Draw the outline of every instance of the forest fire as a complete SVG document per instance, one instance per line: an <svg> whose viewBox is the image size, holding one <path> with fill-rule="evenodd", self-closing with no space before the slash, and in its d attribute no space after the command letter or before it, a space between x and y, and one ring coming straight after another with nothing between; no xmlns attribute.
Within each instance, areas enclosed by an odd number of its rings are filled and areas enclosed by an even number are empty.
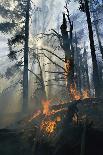
<svg viewBox="0 0 103 155"><path fill-rule="evenodd" d="M40 127L41 131L49 135L53 134L55 131L58 124L58 121L59 123L62 119L59 115L58 117L58 113L64 111L66 112L67 109L65 108L55 109L51 109L51 105L50 107L51 102L55 99L51 100L44 100L43 98L42 102L43 110L39 110L35 113L33 115L30 119L29 122L30 122L37 117L41 115L43 115L42 118L43 116L41 123L40 122ZM90 97L88 89L82 91L82 94L81 94L77 91L76 84L75 85L71 85L70 88L70 92L72 96L72 100L78 100L83 99L90 98ZM60 102L61 100L58 99L59 103L60 104L65 104L65 102ZM52 120L52 115L55 118L53 119ZM75 119L77 118L72 118Z"/></svg>
<svg viewBox="0 0 103 155"><path fill-rule="evenodd" d="M43 114L45 115L49 115L50 114L49 107L49 106L51 102L50 100L42 100L43 110Z"/></svg>
<svg viewBox="0 0 103 155"><path fill-rule="evenodd" d="M61 121L61 119L58 115L55 120L47 119L49 120L42 121L41 125L41 129L44 133L45 132L50 135L51 134L55 132L57 125L57 123Z"/></svg>
<svg viewBox="0 0 103 155"><path fill-rule="evenodd" d="M70 93L71 97L73 100L77 100L81 99L81 95L80 94L77 90L76 88L76 84L72 85L71 83L70 88Z"/></svg>
<svg viewBox="0 0 103 155"><path fill-rule="evenodd" d="M90 98L90 95L88 90L86 89L87 90L83 90L82 95L82 99Z"/></svg>
<svg viewBox="0 0 103 155"><path fill-rule="evenodd" d="M41 115L42 115L43 119L42 117L42 120L40 124L40 127L41 131L49 135L53 133L55 130L57 126L58 122L62 121L61 120L61 117L59 116L54 117L54 119L52 119L52 115L53 117L55 113L56 114L61 111L65 110L65 108L60 109L56 110L52 109L54 110L50 110L50 106L51 100L42 100L43 110L39 110L35 113L33 115L29 120L30 123L33 119L34 119Z"/></svg>
<svg viewBox="0 0 103 155"><path fill-rule="evenodd" d="M56 110L50 110L50 106L49 108L51 101L49 100L42 100L43 109L43 113L45 116L45 118L46 119L42 120L40 127L41 130L45 133L49 134L49 135L53 133L55 130L57 126L57 123L61 121L61 119L58 115L53 121L50 117L52 116L50 115L53 115L58 112L64 109Z"/></svg>
<svg viewBox="0 0 103 155"><path fill-rule="evenodd" d="M43 117L41 122L40 124L40 128L42 132L48 135L52 135L55 131L59 122L61 122L62 118L59 116L58 115L59 111L60 112L68 110L65 108L55 109L51 109L50 103L51 105L52 100L44 100L43 98L42 102L43 110L39 110L33 115L29 121L31 121L40 115L42 115L42 117ZM76 83L75 85L71 85L70 88L70 92L72 96L72 100L76 100L85 99L90 97L89 92L87 89L82 92L82 94L79 93L76 88ZM61 102L60 103L61 105Z"/></svg>
<svg viewBox="0 0 103 155"><path fill-rule="evenodd" d="M43 121L41 124L41 130L48 133L49 134L53 133L56 128L56 121L53 121L49 120L47 121Z"/></svg>
<svg viewBox="0 0 103 155"><path fill-rule="evenodd" d="M70 88L70 93L73 100L77 100L82 99L90 98L89 90L87 89L83 90L81 95L79 91L77 91L76 84L72 85L71 83Z"/></svg>

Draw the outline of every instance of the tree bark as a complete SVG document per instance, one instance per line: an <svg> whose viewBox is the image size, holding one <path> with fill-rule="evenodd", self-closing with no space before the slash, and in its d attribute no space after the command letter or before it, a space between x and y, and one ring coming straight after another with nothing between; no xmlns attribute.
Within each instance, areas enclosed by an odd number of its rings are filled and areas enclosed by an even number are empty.
<svg viewBox="0 0 103 155"><path fill-rule="evenodd" d="M28 108L28 57L29 45L28 47L29 41L29 14L30 4L30 0L27 0L26 12L25 19L25 38L24 53L24 65L23 80L23 107L22 108L24 109L21 109L25 112L27 112Z"/></svg>
<svg viewBox="0 0 103 155"><path fill-rule="evenodd" d="M88 2L88 0L85 0L85 8L87 19L89 33L89 37L90 43L91 52L93 67L93 77L94 85L95 93L95 97L99 97L100 95L100 84L98 71L97 58L96 60L95 48L93 36L93 33L91 20L89 7Z"/></svg>
<svg viewBox="0 0 103 155"><path fill-rule="evenodd" d="M100 38L98 28L98 14L97 10L94 10L93 6L93 2L91 0L91 4L90 2L93 14L94 24L96 32L98 42L100 51L102 56L102 60L103 58L103 49Z"/></svg>
<svg viewBox="0 0 103 155"><path fill-rule="evenodd" d="M87 56L87 52L84 46L83 60L84 58L84 71L86 76L83 78L86 78L85 89L88 89L89 93L90 91L90 87L89 78L88 69Z"/></svg>
<svg viewBox="0 0 103 155"><path fill-rule="evenodd" d="M80 59L80 50L77 46L78 43L76 33L75 34L75 53L74 54L75 56L74 61L75 59L74 65L75 63L76 77L76 82L77 90L81 93L79 94L83 93L81 91L81 72Z"/></svg>

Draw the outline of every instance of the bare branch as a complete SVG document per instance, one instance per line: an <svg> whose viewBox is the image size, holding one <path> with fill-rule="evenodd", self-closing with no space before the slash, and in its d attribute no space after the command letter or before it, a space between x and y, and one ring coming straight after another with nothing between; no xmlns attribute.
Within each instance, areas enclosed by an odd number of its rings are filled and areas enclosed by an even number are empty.
<svg viewBox="0 0 103 155"><path fill-rule="evenodd" d="M66 62L64 60L54 53L47 49L43 48L39 49L40 50L44 50L50 53L55 56L63 62Z"/></svg>
<svg viewBox="0 0 103 155"><path fill-rule="evenodd" d="M43 53L42 53L45 57L49 59L52 63L62 69L66 72L65 68L64 68L55 62L51 60L48 56Z"/></svg>
<svg viewBox="0 0 103 155"><path fill-rule="evenodd" d="M64 75L66 73L62 72L57 72L45 71L45 72L58 74L63 74Z"/></svg>
<svg viewBox="0 0 103 155"><path fill-rule="evenodd" d="M49 85L45 85L45 87L52 86L54 86L65 87L65 85L61 85L53 84L47 84Z"/></svg>

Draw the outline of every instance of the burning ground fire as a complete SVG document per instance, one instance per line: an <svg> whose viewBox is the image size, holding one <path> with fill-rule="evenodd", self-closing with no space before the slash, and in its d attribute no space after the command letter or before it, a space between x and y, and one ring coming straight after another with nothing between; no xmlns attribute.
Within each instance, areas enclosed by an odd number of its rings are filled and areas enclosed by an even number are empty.
<svg viewBox="0 0 103 155"><path fill-rule="evenodd" d="M90 98L89 91L87 89L82 91L82 94L80 94L77 90L75 82L73 86L71 83L70 88L70 93L72 97L72 100L78 100L83 99Z"/></svg>
<svg viewBox="0 0 103 155"><path fill-rule="evenodd" d="M41 126L41 130L45 132L45 130L48 134L52 134L56 129L57 123L61 121L61 119L58 115L57 118L54 120L50 120L50 119L46 121L42 121Z"/></svg>
<svg viewBox="0 0 103 155"><path fill-rule="evenodd" d="M65 71L64 76L66 84L66 86L68 91L70 94L70 98L73 100L78 100L88 98L90 97L89 92L87 89L82 91L82 96L78 90L77 92L77 89L75 81L71 81L74 83L69 85L69 87L70 85L69 90L68 89L68 81L69 75L72 69L73 64L71 63L73 62L68 59L67 58L64 64Z"/></svg>
<svg viewBox="0 0 103 155"><path fill-rule="evenodd" d="M61 117L60 116L56 116L56 118L52 120L51 117L53 115L61 111L65 110L65 108L64 108L57 110L50 110L50 106L51 100L42 100L43 110L44 111L37 111L37 113L33 114L34 115L30 118L29 122L30 122L41 114L43 114L44 117L42 118L44 118L41 123L40 126L40 130L41 128L42 132L47 133L49 135L53 133L54 133L55 130L57 126L57 124L61 121Z"/></svg>
<svg viewBox="0 0 103 155"><path fill-rule="evenodd" d="M56 117L56 119L52 120L50 118L51 115L53 115L58 112L63 110L64 109L56 110L50 110L50 106L49 108L51 101L52 100L44 100L42 101L43 109L43 114L44 114L46 119L43 120L41 124L41 127L40 127L42 131L48 133L46 134L50 134L54 133L55 129L56 131L57 123L61 121L61 117L59 116Z"/></svg>
<svg viewBox="0 0 103 155"><path fill-rule="evenodd" d="M60 100L60 99L55 98L57 99L47 100L44 99L41 101L43 108L42 110L39 110L35 113L33 115L29 121L31 122L34 119L41 115L42 115L42 120L40 124L40 127L41 131L49 135L50 135L55 132L56 129L59 122L61 122L62 119L59 115L58 117L58 112L60 112L66 110L66 108L62 108L58 110L51 110L50 107L52 106L50 106L52 102L57 100L59 103L60 104L65 104L65 102ZM70 95L70 99L71 97L72 101L75 100L85 99L90 97L89 92L87 89L82 91L82 94L77 91L76 83L74 81L74 84L71 84L69 88ZM65 61L65 75L66 87L68 84L68 78L67 78L69 73L70 73L71 68L71 64L69 60L68 59L66 63ZM53 120L52 115L54 118L55 113L56 115L54 119ZM72 118L75 120L76 120L76 117ZM69 102L68 100L67 103Z"/></svg>
<svg viewBox="0 0 103 155"><path fill-rule="evenodd" d="M41 114L42 116L42 120L40 124L40 127L41 131L49 135L53 134L55 131L59 122L61 122L62 119L59 115L58 117L58 112L60 112L68 109L64 108L62 108L58 110L51 110L50 107L52 106L50 106L52 102L57 100L59 103L60 104L65 104L65 102L60 100L60 99L55 98L57 99L47 100L44 99L41 101L43 108L42 110L39 110L35 113L33 115L29 121L31 121L36 118L40 116ZM71 84L69 88L70 95L71 101L76 100L85 99L90 97L89 92L87 89L82 91L82 95L81 93L77 91L76 83L74 81L74 84ZM65 78L67 88L68 86L68 78L67 78L70 72L72 64L71 63L68 59L65 63ZM73 119L76 120L77 120L75 116ZM69 102L68 100L67 103Z"/></svg>
<svg viewBox="0 0 103 155"><path fill-rule="evenodd" d="M50 105L53 100L42 100L42 102L43 110L39 110L34 114L33 115L29 121L31 121L41 115L43 115L43 118L40 124L40 127L41 131L49 135L53 134L55 131L59 122L61 122L62 118L60 116L56 115L54 119L51 119L52 117L53 116L59 112L66 110L66 108L62 108L58 110L53 110L55 109L51 110L50 107ZM89 94L88 90L87 89L82 92L82 96L78 91L77 92L76 85L72 86L71 84L70 89L72 95L72 99L75 100L85 99L90 97ZM61 101L60 104L64 104L63 103L60 99L59 101Z"/></svg>

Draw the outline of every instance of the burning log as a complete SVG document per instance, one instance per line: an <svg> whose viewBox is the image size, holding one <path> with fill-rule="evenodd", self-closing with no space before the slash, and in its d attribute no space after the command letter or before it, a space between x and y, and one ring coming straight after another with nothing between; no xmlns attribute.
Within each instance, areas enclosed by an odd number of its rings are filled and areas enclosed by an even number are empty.
<svg viewBox="0 0 103 155"><path fill-rule="evenodd" d="M83 124L86 114L88 117L89 110L94 109L95 106L97 106L96 103L98 103L98 100L99 99L93 98L95 99L87 98L83 100L76 100L72 102L68 103L55 105L51 105L51 100L43 100L42 105L43 105L43 109L37 111L37 113L34 113L32 117L29 119L29 123L32 122L32 124L37 125L40 130L40 131L42 134L40 135L45 135L47 137L54 137L59 133L61 129L59 128L68 128L78 126L79 124ZM94 120L94 118L86 117L90 119L90 121ZM102 98L101 100L99 100L99 102L102 102ZM84 110L87 109L88 109L88 112ZM91 112L91 116L93 115Z"/></svg>

